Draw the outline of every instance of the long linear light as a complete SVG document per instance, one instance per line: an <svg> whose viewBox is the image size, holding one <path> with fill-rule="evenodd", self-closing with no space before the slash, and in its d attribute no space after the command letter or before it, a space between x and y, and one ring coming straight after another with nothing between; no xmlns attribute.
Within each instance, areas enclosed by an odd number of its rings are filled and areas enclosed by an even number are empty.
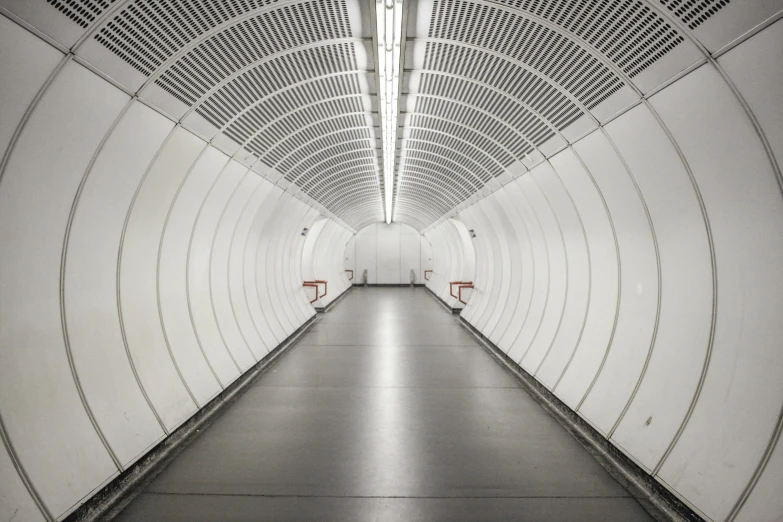
<svg viewBox="0 0 783 522"><path fill-rule="evenodd" d="M397 123L398 111L400 67L400 57L402 34L403 0L376 0L376 23L379 65L378 69L380 77L379 90L383 151L383 166L386 222L391 224L393 217L393 199L395 162L398 127Z"/></svg>

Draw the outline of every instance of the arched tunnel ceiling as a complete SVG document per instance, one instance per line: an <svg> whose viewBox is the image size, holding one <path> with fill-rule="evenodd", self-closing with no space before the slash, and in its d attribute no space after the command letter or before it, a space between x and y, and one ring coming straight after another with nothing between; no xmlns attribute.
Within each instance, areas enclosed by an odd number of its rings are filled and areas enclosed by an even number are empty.
<svg viewBox="0 0 783 522"><path fill-rule="evenodd" d="M201 136L267 178L357 230L384 217L384 194L378 90L374 0L0 0L3 9L114 83ZM404 0L407 22L404 28L394 192L394 219L422 229L545 160L705 58L691 37L707 20L731 4L731 0L559 0Z"/></svg>

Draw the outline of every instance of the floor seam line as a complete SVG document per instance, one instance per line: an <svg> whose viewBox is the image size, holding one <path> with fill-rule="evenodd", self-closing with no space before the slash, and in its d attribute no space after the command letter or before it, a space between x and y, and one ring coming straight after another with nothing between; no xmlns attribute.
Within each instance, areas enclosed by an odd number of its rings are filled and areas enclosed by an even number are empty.
<svg viewBox="0 0 783 522"><path fill-rule="evenodd" d="M326 388L351 389L438 389L447 390L452 389L456 390L487 389L516 389L524 391L520 386L480 386L476 387L472 386L344 386L334 385L312 386L288 385L270 385L258 384L253 387L268 388L311 388L315 389Z"/></svg>
<svg viewBox="0 0 783 522"><path fill-rule="evenodd" d="M391 495L387 496L375 495L307 495L285 494L264 494L242 493L198 493L146 491L142 494L162 496L203 496L208 497L215 496L238 497L277 498L304 498L327 499L417 499L425 500L430 499L458 500L463 499L635 499L630 495L606 495L602 496L578 495L555 495L551 496L543 495L515 496L400 496Z"/></svg>

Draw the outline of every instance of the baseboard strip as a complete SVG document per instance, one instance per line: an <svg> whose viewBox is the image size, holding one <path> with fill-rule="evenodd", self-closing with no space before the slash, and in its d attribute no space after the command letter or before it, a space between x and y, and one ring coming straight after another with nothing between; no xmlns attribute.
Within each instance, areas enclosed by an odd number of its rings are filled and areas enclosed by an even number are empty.
<svg viewBox="0 0 783 522"><path fill-rule="evenodd" d="M352 286L357 287L389 287L398 288L411 287L411 283L403 284L370 284L356 283ZM412 286L417 287L423 287L426 285L417 283Z"/></svg>
<svg viewBox="0 0 783 522"><path fill-rule="evenodd" d="M452 307L438 295L429 288L425 286L425 288L432 297L442 306L447 309L450 313L455 314L459 314L463 308L456 308Z"/></svg>
<svg viewBox="0 0 783 522"><path fill-rule="evenodd" d="M333 300L327 305L324 307L315 307L316 312L321 313L326 313L334 306L339 302L352 290L354 286L350 285L342 294L340 294L337 298Z"/></svg>

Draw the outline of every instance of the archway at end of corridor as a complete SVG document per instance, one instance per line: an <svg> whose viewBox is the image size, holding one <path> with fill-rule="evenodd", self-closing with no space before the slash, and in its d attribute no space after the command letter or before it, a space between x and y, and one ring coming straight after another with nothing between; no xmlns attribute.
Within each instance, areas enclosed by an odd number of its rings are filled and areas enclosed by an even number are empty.
<svg viewBox="0 0 783 522"><path fill-rule="evenodd" d="M448 293L448 281L469 280L473 273L475 253L466 228L458 219L449 219L445 222L453 222L446 233L441 232L423 234L407 224L395 222L390 224L376 223L363 228L346 243L344 259L344 268L349 274L354 273L354 284L383 285L425 285L446 301ZM439 291L446 287L445 296Z"/></svg>

